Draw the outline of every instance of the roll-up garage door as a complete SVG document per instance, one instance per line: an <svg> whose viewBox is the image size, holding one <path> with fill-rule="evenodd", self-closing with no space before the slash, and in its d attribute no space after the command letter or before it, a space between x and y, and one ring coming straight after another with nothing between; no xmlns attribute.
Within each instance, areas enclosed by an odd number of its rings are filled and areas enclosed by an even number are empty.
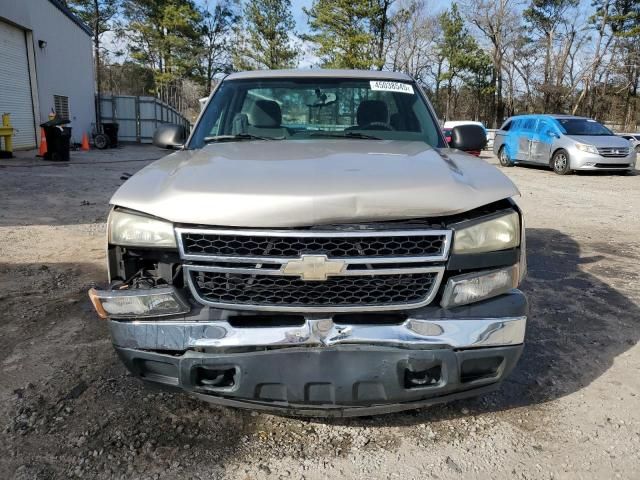
<svg viewBox="0 0 640 480"><path fill-rule="evenodd" d="M0 114L11 113L10 120L15 130L13 140L14 148L36 148L36 140L28 61L25 32L20 29L1 21L0 22Z"/></svg>

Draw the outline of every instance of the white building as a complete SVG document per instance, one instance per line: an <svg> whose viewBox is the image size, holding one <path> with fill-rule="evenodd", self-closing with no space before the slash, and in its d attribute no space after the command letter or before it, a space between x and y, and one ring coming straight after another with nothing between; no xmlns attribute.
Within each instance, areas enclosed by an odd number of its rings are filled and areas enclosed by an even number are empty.
<svg viewBox="0 0 640 480"><path fill-rule="evenodd" d="M19 149L37 148L40 138L40 123L46 121L52 109L60 116L70 118L74 142L80 142L84 132L89 133L95 120L94 71L93 67L91 30L76 17L58 0L0 0L0 113L11 113L11 122L15 129L14 148Z"/></svg>

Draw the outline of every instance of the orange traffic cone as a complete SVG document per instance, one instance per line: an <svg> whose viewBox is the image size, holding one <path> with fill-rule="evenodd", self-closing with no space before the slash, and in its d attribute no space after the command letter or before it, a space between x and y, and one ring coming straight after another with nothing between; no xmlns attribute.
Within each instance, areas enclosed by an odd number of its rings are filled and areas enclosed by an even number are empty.
<svg viewBox="0 0 640 480"><path fill-rule="evenodd" d="M89 151L90 149L88 136L86 132L83 134L81 146L81 150L85 151Z"/></svg>
<svg viewBox="0 0 640 480"><path fill-rule="evenodd" d="M39 149L39 155L37 156L43 157L46 155L47 151L47 146L46 137L45 133L44 128L41 128L41 139Z"/></svg>

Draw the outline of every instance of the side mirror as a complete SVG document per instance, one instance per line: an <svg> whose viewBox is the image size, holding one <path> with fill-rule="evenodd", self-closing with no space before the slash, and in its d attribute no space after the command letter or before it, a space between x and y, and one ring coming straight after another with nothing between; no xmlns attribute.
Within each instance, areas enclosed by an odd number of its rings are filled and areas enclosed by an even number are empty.
<svg viewBox="0 0 640 480"><path fill-rule="evenodd" d="M559 136L555 131L551 130L547 130L546 135L553 138L559 138Z"/></svg>
<svg viewBox="0 0 640 480"><path fill-rule="evenodd" d="M486 132L481 126L472 124L462 125L457 126L452 129L450 147L453 148L464 151L478 151L483 149L487 142Z"/></svg>
<svg viewBox="0 0 640 480"><path fill-rule="evenodd" d="M178 149L182 147L186 140L186 130L184 126L173 124L165 124L156 129L153 136L153 144L158 147L168 149Z"/></svg>

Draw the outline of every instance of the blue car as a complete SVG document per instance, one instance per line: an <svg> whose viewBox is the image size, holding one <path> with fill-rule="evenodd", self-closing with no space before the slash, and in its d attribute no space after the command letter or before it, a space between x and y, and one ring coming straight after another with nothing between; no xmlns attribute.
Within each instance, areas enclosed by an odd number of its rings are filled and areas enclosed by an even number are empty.
<svg viewBox="0 0 640 480"><path fill-rule="evenodd" d="M498 156L501 165L506 167L521 163L545 165L553 169L555 173L562 175L567 174L575 170L600 170L630 172L635 168L636 154L629 141L616 135L603 125L592 119L566 115L523 115L509 118L496 133L493 146L494 154Z"/></svg>

